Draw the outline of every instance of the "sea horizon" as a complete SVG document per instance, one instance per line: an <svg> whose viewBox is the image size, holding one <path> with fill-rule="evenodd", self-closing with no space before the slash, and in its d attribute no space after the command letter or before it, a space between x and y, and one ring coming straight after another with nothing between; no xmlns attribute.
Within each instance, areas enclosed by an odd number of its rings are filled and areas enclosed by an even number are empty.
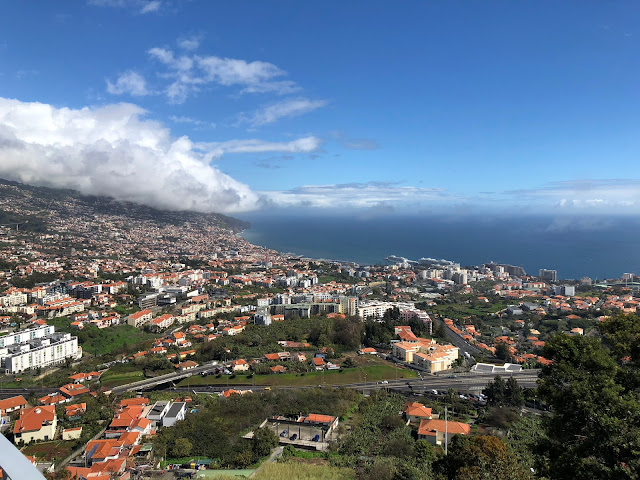
<svg viewBox="0 0 640 480"><path fill-rule="evenodd" d="M529 275L537 275L540 268L557 269L559 279L578 279L586 276L595 279L618 278L624 273L640 273L640 252L636 247L640 226L638 219L622 217L579 217L541 216L529 217L502 216L464 217L403 215L372 217L349 217L342 215L281 215L251 214L238 217L251 223L251 228L242 232L241 236L252 243L286 253L291 253L309 258L351 262L363 265L385 264L384 258L393 255L413 260L427 257L450 260L465 266L494 262L522 266Z"/></svg>

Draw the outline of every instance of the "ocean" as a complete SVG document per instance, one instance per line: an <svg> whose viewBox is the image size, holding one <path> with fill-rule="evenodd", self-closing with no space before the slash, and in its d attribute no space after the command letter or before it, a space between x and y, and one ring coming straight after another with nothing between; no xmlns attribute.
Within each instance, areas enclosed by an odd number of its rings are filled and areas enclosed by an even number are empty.
<svg viewBox="0 0 640 480"><path fill-rule="evenodd" d="M403 216L363 217L308 215L276 215L255 214L240 216L253 226L241 234L250 242L282 252L289 252L312 258L352 261L361 264L384 264L384 257L394 255L416 260L422 257L443 258L465 265L478 265L492 261L522 266L528 273L536 275L540 268L557 269L559 278L575 279L587 276L594 279L617 278L627 272L640 273L640 219L627 217L576 217L556 216L518 217L496 216L491 217Z"/></svg>

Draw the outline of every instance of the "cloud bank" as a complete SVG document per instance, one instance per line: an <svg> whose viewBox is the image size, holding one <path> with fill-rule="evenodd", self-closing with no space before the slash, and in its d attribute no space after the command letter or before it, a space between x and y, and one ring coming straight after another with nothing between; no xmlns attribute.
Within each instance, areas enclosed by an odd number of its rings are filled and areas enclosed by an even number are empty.
<svg viewBox="0 0 640 480"><path fill-rule="evenodd" d="M356 183L321 185L307 185L284 191L261 191L262 196L272 205L291 207L299 207L333 209L338 208L370 209L375 208L393 209L395 207L407 208L413 205L425 204L432 205L452 204L466 199L455 195L438 188L422 188L411 186L403 186L390 182L368 182L364 183Z"/></svg>
<svg viewBox="0 0 640 480"><path fill-rule="evenodd" d="M552 207L557 212L569 211L574 212L632 213L640 211L640 179L594 179L592 180L573 180L552 182L540 188L523 189L510 191L505 193L521 200Z"/></svg>
<svg viewBox="0 0 640 480"><path fill-rule="evenodd" d="M320 145L319 139L310 136L287 142L269 142L253 139L211 143L194 143L187 137L174 138L163 124L144 118L146 112L138 106L126 103L80 109L58 108L42 103L27 103L16 100L0 98L0 177L34 185L75 189L86 194L103 195L165 209L231 213L258 209L262 203L261 198L246 185L221 172L209 163L214 159L229 153L287 152L311 152Z"/></svg>

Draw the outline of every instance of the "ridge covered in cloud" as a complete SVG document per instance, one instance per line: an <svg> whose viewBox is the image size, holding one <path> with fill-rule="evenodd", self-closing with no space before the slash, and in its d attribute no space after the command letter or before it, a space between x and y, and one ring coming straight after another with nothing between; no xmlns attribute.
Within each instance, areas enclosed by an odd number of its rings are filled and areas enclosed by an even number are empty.
<svg viewBox="0 0 640 480"><path fill-rule="evenodd" d="M209 163L227 153L268 152L310 152L319 147L321 141L314 137L306 137L287 142L269 142L253 139L211 143L194 143L187 137L174 138L167 127L158 122L144 118L146 112L138 106L124 103L81 109L57 108L47 104L0 98L0 177L35 185L75 189L86 194L103 195L165 209L231 213L258 209L261 205L261 198L246 185L223 173Z"/></svg>

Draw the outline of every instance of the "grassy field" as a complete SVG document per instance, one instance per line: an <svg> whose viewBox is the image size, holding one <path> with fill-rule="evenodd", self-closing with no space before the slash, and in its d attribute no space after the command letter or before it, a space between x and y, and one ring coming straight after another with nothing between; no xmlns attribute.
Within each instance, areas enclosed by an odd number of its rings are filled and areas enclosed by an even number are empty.
<svg viewBox="0 0 640 480"><path fill-rule="evenodd" d="M78 336L80 346L88 353L98 356L122 351L125 347L137 345L157 337L157 335L146 333L142 329L137 329L129 325L123 324L111 327L100 329L92 325L85 326L82 330L74 329L70 327L70 320L65 317L60 317L48 321L48 323L54 325L57 331L61 331L70 332Z"/></svg>
<svg viewBox="0 0 640 480"><path fill-rule="evenodd" d="M503 302L499 302L494 304L478 304L474 305L470 304L445 304L433 306L432 310L443 316L451 318L460 319L474 315L482 317L499 311L505 308L506 304Z"/></svg>
<svg viewBox="0 0 640 480"><path fill-rule="evenodd" d="M313 386L322 384L335 385L364 382L374 382L384 380L392 380L397 379L413 378L417 377L416 371L397 368L390 365L378 365L369 367L346 369L341 371L324 372L310 372L302 374L286 374L254 375L251 379L246 375L237 375L233 378L224 374L219 378L211 375L204 377L197 375L183 380L177 385L182 386L213 385L243 385L252 384L266 386Z"/></svg>
<svg viewBox="0 0 640 480"><path fill-rule="evenodd" d="M271 463L264 466L253 478L257 480L303 479L308 480L351 480L355 478L355 472L347 468L341 468L325 465L318 465L306 464L295 462L287 462L283 463Z"/></svg>
<svg viewBox="0 0 640 480"><path fill-rule="evenodd" d="M245 469L241 470L235 469L237 470L207 470L201 471L197 473L196 478L201 479L211 478L215 478L219 480L231 479L236 480L240 477L248 477L256 470L249 469Z"/></svg>
<svg viewBox="0 0 640 480"><path fill-rule="evenodd" d="M102 385L106 387L113 387L142 380L145 378L141 369L132 364L117 364L109 369L102 375L100 380Z"/></svg>

